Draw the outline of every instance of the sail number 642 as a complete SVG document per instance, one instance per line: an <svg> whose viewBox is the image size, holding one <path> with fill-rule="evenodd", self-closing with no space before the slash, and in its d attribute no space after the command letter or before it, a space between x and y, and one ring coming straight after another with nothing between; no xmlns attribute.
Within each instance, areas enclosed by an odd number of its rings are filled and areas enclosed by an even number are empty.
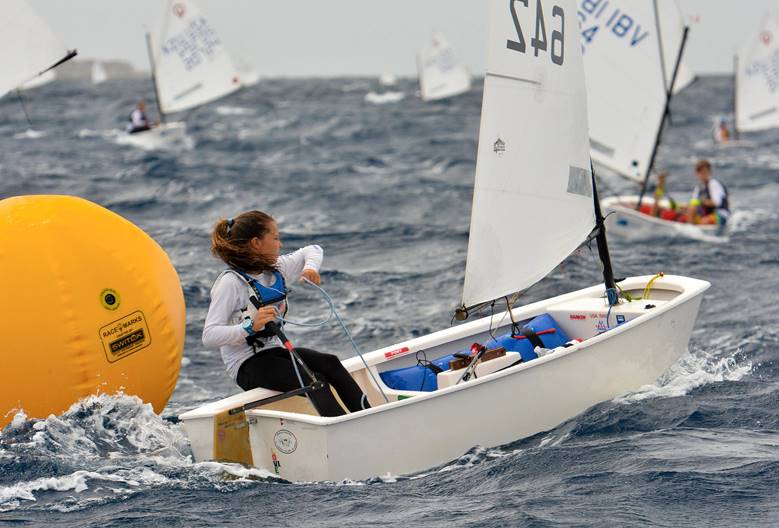
<svg viewBox="0 0 779 528"><path fill-rule="evenodd" d="M549 52L552 62L557 65L562 65L564 61L564 42L565 20L564 10L559 5L554 5L552 9L552 19L559 18L559 28L551 31L551 41L548 41L541 0L536 0L536 10L535 33L529 44L534 51L534 56L538 58L540 51ZM517 2L527 8L531 0L509 0L510 11L517 34L517 40L507 40L507 48L521 53L527 53L527 45L517 12L516 6Z"/></svg>

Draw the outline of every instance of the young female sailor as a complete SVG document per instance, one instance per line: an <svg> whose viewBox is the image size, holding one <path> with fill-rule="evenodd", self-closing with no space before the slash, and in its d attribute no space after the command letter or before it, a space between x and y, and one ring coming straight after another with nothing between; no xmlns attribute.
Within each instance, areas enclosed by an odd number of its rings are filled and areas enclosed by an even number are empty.
<svg viewBox="0 0 779 528"><path fill-rule="evenodd" d="M300 383L288 351L284 348L271 345L275 335L265 326L286 313L286 284L305 278L316 284L320 283L319 271L324 254L320 246L310 245L288 254L280 255L281 243L277 224L271 216L259 211L250 211L233 218L219 220L212 231L212 253L230 266L218 276L211 290L211 300L202 336L203 344L208 348L219 348L228 373L242 389L248 390L258 387L284 392L299 388ZM345 414L326 383L332 385L348 409L353 412L369 407L366 397L336 356L304 348L296 348L298 354L318 379L326 382L325 387L309 393L316 410L323 416L337 416ZM302 368L297 368L304 384L309 385L312 381Z"/></svg>

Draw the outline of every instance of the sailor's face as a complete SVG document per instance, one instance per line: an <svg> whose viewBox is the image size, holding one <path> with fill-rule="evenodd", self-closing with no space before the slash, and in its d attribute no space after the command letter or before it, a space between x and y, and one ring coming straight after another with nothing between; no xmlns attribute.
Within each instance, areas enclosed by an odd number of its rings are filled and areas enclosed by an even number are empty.
<svg viewBox="0 0 779 528"><path fill-rule="evenodd" d="M704 167L700 167L702 168L696 170L696 174L699 180L703 183L708 183L711 174L709 169L708 169Z"/></svg>
<svg viewBox="0 0 779 528"><path fill-rule="evenodd" d="M277 225L274 221L269 225L269 230L261 237L255 237L252 241L253 246L256 251L261 254L273 258L274 260L278 258L282 245Z"/></svg>

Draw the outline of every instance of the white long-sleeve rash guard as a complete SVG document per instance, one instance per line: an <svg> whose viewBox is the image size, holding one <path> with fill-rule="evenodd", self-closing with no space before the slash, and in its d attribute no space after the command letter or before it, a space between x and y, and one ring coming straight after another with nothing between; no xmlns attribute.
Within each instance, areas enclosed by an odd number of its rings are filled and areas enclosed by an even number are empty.
<svg viewBox="0 0 779 528"><path fill-rule="evenodd" d="M236 381L240 365L254 354L252 347L245 342L247 334L240 324L240 310L249 305L249 291L246 282L234 273L224 273L216 280L211 290L211 301L205 321L202 340L205 347L211 349L219 349L229 375ZM288 286L298 281L305 269L311 269L319 272L323 258L323 249L317 245L310 245L288 254L279 256L277 266ZM268 271L253 277L266 286L272 286L275 277Z"/></svg>

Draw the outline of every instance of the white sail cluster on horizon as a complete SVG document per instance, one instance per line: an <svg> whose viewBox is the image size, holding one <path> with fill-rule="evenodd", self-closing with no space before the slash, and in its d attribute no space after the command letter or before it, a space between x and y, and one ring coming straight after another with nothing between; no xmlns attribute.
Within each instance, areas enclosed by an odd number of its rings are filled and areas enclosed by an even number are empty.
<svg viewBox="0 0 779 528"><path fill-rule="evenodd" d="M587 125L587 104L580 42L574 0L529 2L527 7L515 2L516 23L525 33L521 43L507 3L490 1L490 38L483 101L471 222L462 302L466 307L482 303L525 289L544 277L581 244L595 226L595 220ZM531 37L543 16L546 50L533 48Z"/></svg>
<svg viewBox="0 0 779 528"><path fill-rule="evenodd" d="M579 5L579 18L584 53L590 126L591 152L593 161L635 181L643 181L646 177L665 113L668 91L683 39L684 24L670 24L672 11L680 15L673 0L658 0L659 24L653 0L614 0L595 2L580 0ZM658 26L664 35L658 34Z"/></svg>
<svg viewBox="0 0 779 528"><path fill-rule="evenodd" d="M756 131L779 127L779 24L766 13L758 30L754 32L739 50L736 75L736 88L735 122L737 131Z"/></svg>
<svg viewBox="0 0 779 528"><path fill-rule="evenodd" d="M5 4L3 16L0 20L0 60L3 66L0 72L0 96L30 81L72 54L38 14L23 0L16 0Z"/></svg>
<svg viewBox="0 0 779 528"><path fill-rule="evenodd" d="M465 67L457 58L452 48L444 37L436 32L428 44L418 53L417 60L421 99L425 101L433 101L452 97L467 92L471 86L471 75Z"/></svg>
<svg viewBox="0 0 779 528"><path fill-rule="evenodd" d="M98 61L94 61L92 64L91 73L91 80L94 85L98 85L108 80L108 76L105 68L102 63Z"/></svg>
<svg viewBox="0 0 779 528"><path fill-rule="evenodd" d="M165 114L183 111L212 101L234 92L243 86L239 72L228 54L215 30L202 15L194 2L190 0L172 0L168 2L160 31L151 38L153 54L153 68L156 80L160 108Z"/></svg>

